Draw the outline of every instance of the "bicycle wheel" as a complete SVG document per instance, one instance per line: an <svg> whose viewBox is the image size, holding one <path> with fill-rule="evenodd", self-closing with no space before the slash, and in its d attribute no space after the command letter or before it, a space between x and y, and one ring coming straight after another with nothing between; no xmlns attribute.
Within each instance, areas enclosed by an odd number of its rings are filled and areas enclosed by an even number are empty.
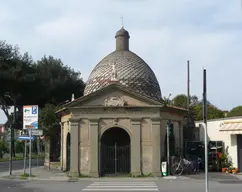
<svg viewBox="0 0 242 192"><path fill-rule="evenodd" d="M183 169L182 165L181 165L177 163L176 163L172 165L171 170L172 175L181 175L183 171Z"/></svg>

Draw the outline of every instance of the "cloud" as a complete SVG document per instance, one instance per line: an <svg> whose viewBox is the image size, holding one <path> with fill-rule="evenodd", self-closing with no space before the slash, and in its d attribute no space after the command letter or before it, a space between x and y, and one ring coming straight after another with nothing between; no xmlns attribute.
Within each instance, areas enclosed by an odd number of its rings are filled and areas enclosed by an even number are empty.
<svg viewBox="0 0 242 192"><path fill-rule="evenodd" d="M241 22L242 18L241 1L211 0L198 1L190 0L131 0L127 1L121 0L85 1L73 0L67 1L61 0L23 1L8 0L0 2L0 19L1 29L0 38L12 44L18 44L23 52L28 51L35 59L39 59L44 55L51 55L61 58L64 63L82 72L85 81L87 79L92 69L101 59L115 49L115 33L121 26L120 16L124 16L124 26L130 33L130 48L147 62L154 71L160 83L161 89L164 96L173 95L186 92L186 60L191 60L191 92L201 97L202 93L202 67L207 68L208 78L208 97L211 102L223 109L230 109L235 106L241 104L240 96L242 92L237 86L242 80L240 73L242 69L241 61L242 39L241 35L242 27Z"/></svg>

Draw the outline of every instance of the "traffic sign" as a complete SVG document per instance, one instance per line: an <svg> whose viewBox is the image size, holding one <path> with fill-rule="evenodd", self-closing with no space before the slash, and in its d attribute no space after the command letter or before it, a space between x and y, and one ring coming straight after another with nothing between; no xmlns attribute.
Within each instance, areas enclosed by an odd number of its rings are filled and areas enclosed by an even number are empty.
<svg viewBox="0 0 242 192"><path fill-rule="evenodd" d="M38 129L38 105L29 105L27 106L23 106L23 129Z"/></svg>
<svg viewBox="0 0 242 192"><path fill-rule="evenodd" d="M31 134L34 136L42 136L43 134L43 130L34 129L30 130L33 132Z"/></svg>
<svg viewBox="0 0 242 192"><path fill-rule="evenodd" d="M19 136L18 139L19 140L28 140L26 141L30 140L30 137L27 135L21 135L23 136ZM31 140L34 140L34 136L33 137L32 135Z"/></svg>

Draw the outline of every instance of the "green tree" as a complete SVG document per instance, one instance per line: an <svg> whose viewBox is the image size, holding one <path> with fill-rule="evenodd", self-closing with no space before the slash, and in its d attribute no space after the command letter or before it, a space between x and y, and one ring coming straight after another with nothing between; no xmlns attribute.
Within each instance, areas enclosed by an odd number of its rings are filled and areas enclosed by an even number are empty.
<svg viewBox="0 0 242 192"><path fill-rule="evenodd" d="M176 95L172 100L172 104L175 106L180 107L186 109L187 107L187 96L184 94L178 94L180 95Z"/></svg>
<svg viewBox="0 0 242 192"><path fill-rule="evenodd" d="M24 105L39 105L40 112L43 108L42 115L45 113L49 114L49 107L45 104L50 104L56 106L63 101L70 100L73 93L75 97L79 97L83 95L85 84L80 76L80 72L75 71L69 67L63 64L61 60L53 57L53 56L44 57L38 61L33 61L31 57L26 53L21 55L18 48L8 44L4 41L0 41L0 87L1 85L0 94L0 107L4 112L8 119L6 125L7 129L11 126L22 130L23 126L22 122L23 116L22 109ZM17 109L16 118L16 124L13 125L13 115L9 113L10 107L14 105L14 102ZM46 119L42 122L38 122L44 126L44 133L48 135L51 134L52 130L48 131L48 128L52 129L52 126L47 126ZM51 119L54 121L51 123L56 125L56 119ZM7 93L9 97L5 96Z"/></svg>
<svg viewBox="0 0 242 192"><path fill-rule="evenodd" d="M51 104L46 104L45 107L40 110L39 119L39 127L44 131L44 135L52 137L52 136L56 134L56 127L59 127L60 118L59 120L55 113L57 111L57 107L55 105Z"/></svg>
<svg viewBox="0 0 242 192"><path fill-rule="evenodd" d="M208 120L211 119L223 118L224 116L224 112L216 107L210 104L207 107L207 118ZM194 107L194 114L195 120L200 121L198 120L203 120L203 106L201 102L200 104L199 104L195 106Z"/></svg>
<svg viewBox="0 0 242 192"><path fill-rule="evenodd" d="M3 158L4 154L8 152L8 148L7 144L4 140L0 140L0 158Z"/></svg>
<svg viewBox="0 0 242 192"><path fill-rule="evenodd" d="M181 107L186 109L187 107L187 95L183 94L178 94L180 95L176 95L172 100L172 104L175 106ZM190 106L190 107L194 105L200 104L199 103L199 101L197 96L195 95L191 96L190 97L190 102L189 100Z"/></svg>
<svg viewBox="0 0 242 192"><path fill-rule="evenodd" d="M238 116L242 116L242 106L236 106L238 107L233 107L235 108L231 109L227 115L227 117L233 117Z"/></svg>
<svg viewBox="0 0 242 192"><path fill-rule="evenodd" d="M202 120L203 118L203 101L198 99L199 98L195 95L190 97L190 107L189 105L190 113L191 117L195 120ZM210 119L223 118L224 116L224 112L213 105L208 101L207 104L207 118ZM176 106L184 108L187 108L187 96L183 94L178 94L180 95L175 96L172 100L173 105Z"/></svg>
<svg viewBox="0 0 242 192"><path fill-rule="evenodd" d="M10 106L13 106L13 100L15 100L17 109L16 120L17 124L16 127L22 129L22 109L23 105L33 105L38 104L41 109L48 103L56 105L66 100L70 100L73 92L76 98L82 96L85 85L80 75L80 72L75 71L69 67L64 65L60 59L57 59L51 56L47 57L45 56L40 60L35 63L27 53L21 55L17 46L14 47L8 44L4 41L0 41L0 82L1 86L0 93L0 106L4 112L8 119L7 126L8 127L13 124L11 115L9 111ZM12 99L4 96L8 93Z"/></svg>

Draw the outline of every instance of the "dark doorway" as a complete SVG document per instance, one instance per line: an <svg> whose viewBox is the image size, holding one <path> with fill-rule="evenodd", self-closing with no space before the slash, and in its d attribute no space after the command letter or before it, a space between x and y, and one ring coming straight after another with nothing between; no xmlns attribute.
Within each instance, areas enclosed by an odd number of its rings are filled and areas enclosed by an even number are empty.
<svg viewBox="0 0 242 192"><path fill-rule="evenodd" d="M240 134L241 135L237 135L237 139L238 153L238 168L241 173L242 171L242 135Z"/></svg>
<svg viewBox="0 0 242 192"><path fill-rule="evenodd" d="M70 146L71 148L71 143L70 138L71 140L70 136L71 137L70 133L67 134L66 147L66 171L70 171L70 157L71 153Z"/></svg>
<svg viewBox="0 0 242 192"><path fill-rule="evenodd" d="M101 174L102 176L128 174L130 173L130 138L129 134L123 129L121 128L115 127L109 129L103 133L101 140Z"/></svg>

